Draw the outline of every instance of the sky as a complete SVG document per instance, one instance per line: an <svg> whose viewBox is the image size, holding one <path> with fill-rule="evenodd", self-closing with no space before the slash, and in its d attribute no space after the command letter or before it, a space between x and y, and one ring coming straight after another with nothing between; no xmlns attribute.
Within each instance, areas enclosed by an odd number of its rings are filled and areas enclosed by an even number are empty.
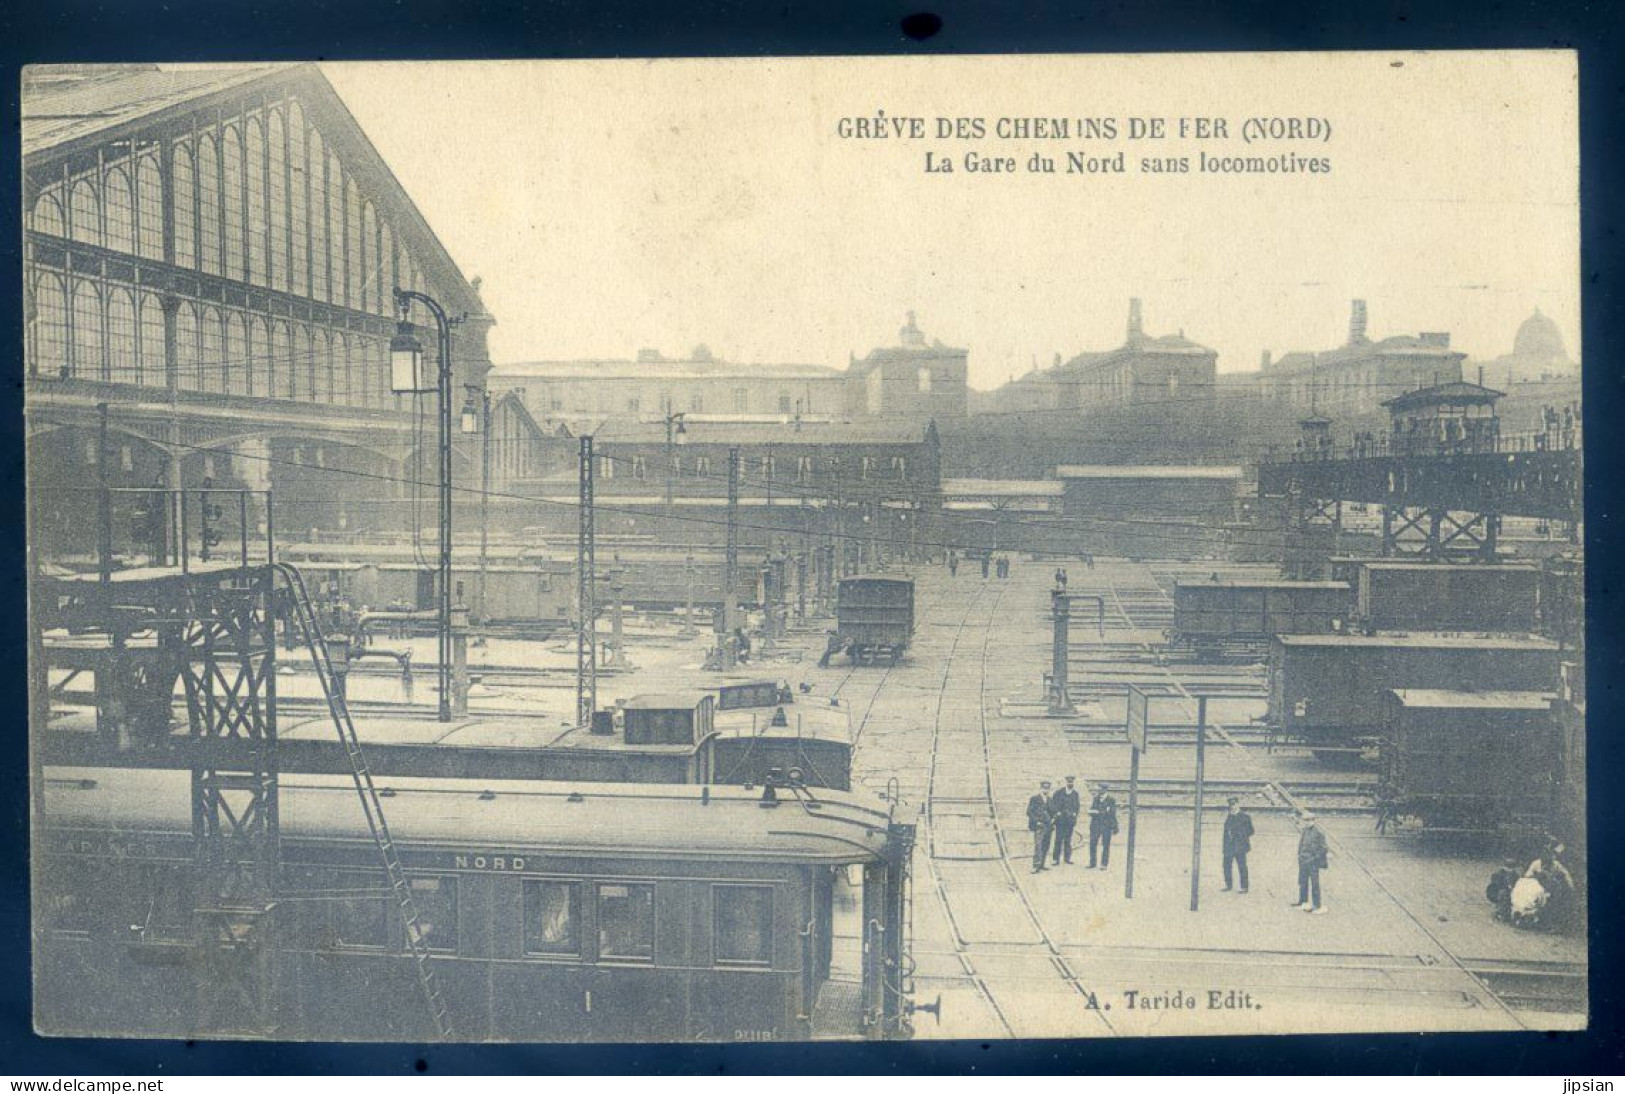
<svg viewBox="0 0 1625 1094"><path fill-rule="evenodd" d="M498 320L489 342L494 362L633 355L646 346L677 356L702 343L729 361L834 364L894 342L909 308L928 337L968 349L971 386L987 389L1054 358L1122 343L1129 297L1141 297L1149 334L1182 333L1216 350L1221 373L1256 369L1262 351L1331 349L1346 339L1351 298L1368 301L1370 336L1448 330L1453 346L1481 359L1508 352L1517 326L1537 307L1555 320L1573 358L1579 359L1577 80L1571 53L1175 55L322 64L323 70ZM1141 159L1208 156L1324 156L1327 174L1144 174ZM1119 139L998 139L999 117L1114 118ZM1331 139L1242 143L1237 132L1247 117L1314 117L1330 122ZM841 137L842 119L874 118L924 118L924 139ZM1125 173L1027 173L1034 152L1065 164L1066 153L1124 158ZM1178 118L1225 118L1230 140L1178 139ZM989 131L980 139L937 138L937 118L980 118ZM1128 118L1165 118L1168 138L1126 140ZM1014 158L1014 173L965 172L966 154ZM953 175L925 172L926 155L955 164Z"/></svg>

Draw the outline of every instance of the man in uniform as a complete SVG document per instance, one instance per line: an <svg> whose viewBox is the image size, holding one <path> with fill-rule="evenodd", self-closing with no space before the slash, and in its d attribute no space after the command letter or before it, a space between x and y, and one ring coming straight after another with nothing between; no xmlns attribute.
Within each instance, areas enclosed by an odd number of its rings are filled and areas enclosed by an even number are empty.
<svg viewBox="0 0 1625 1094"><path fill-rule="evenodd" d="M1229 811L1224 823L1223 834L1223 891L1231 891L1233 865L1239 877L1239 893L1248 893L1248 876L1247 855L1250 850L1250 840L1254 832L1252 817L1242 808L1238 797L1230 797L1228 801Z"/></svg>
<svg viewBox="0 0 1625 1094"><path fill-rule="evenodd" d="M1051 798L1051 809L1054 816L1053 847L1052 857L1054 864L1059 865L1064 859L1067 864L1072 864L1072 847L1071 842L1076 823L1081 810L1081 799L1075 787L1075 776L1067 775L1065 786L1056 791Z"/></svg>
<svg viewBox="0 0 1625 1094"><path fill-rule="evenodd" d="M1324 915L1327 911L1322 905L1320 879L1320 871L1328 866L1328 845L1325 835L1318 827L1318 819L1313 813L1304 813L1300 820L1301 835L1298 850L1299 880L1299 901L1291 906L1311 914Z"/></svg>
<svg viewBox="0 0 1625 1094"><path fill-rule="evenodd" d="M1051 840L1054 819L1050 791L1051 783L1047 780L1042 780L1039 791L1029 798L1027 809L1028 826L1033 835L1034 846L1033 850L1032 873L1044 871Z"/></svg>
<svg viewBox="0 0 1625 1094"><path fill-rule="evenodd" d="M1096 868L1098 851L1099 869L1108 869L1111 840L1118 830L1117 803L1107 784L1103 782L1098 784L1089 808L1090 826L1090 857L1089 868Z"/></svg>

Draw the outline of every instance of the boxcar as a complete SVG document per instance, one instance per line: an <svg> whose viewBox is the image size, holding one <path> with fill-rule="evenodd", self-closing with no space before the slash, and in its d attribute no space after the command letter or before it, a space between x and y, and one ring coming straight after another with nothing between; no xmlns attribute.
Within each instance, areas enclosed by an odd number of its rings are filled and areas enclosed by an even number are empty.
<svg viewBox="0 0 1625 1094"><path fill-rule="evenodd" d="M1472 830L1547 830L1552 822L1562 781L1561 743L1552 708L1555 696L1548 692L1398 688L1386 693L1379 751L1381 774L1378 795L1388 813L1419 818L1427 827Z"/></svg>
<svg viewBox="0 0 1625 1094"><path fill-rule="evenodd" d="M841 580L838 587L837 616L837 636L845 644L853 663L870 663L884 655L894 664L908 647L914 632L914 582L909 578L857 576Z"/></svg>
<svg viewBox="0 0 1625 1094"><path fill-rule="evenodd" d="M814 805L782 793L776 802L738 788L390 779L387 816L456 1038L464 1040L761 1040L907 1035L905 893L914 828L894 823L884 804L824 790ZM349 778L285 775L280 788L281 882L270 913L237 939L237 954L255 953L260 966L246 996L223 997L239 985L214 981L196 927L197 893L187 772L52 768L45 781L45 820L37 835L36 1024L49 1034L178 1037L250 1033L288 1038L420 1040L435 1035L396 907Z"/></svg>
<svg viewBox="0 0 1625 1094"><path fill-rule="evenodd" d="M1415 630L1508 633L1528 633L1536 630L1540 571L1534 566L1383 561L1363 563L1358 574L1355 615L1369 628L1377 630Z"/></svg>
<svg viewBox="0 0 1625 1094"><path fill-rule="evenodd" d="M1273 735L1287 741L1304 743L1320 752L1357 751L1375 742L1381 729L1384 695L1393 688L1434 688L1464 690L1556 691L1558 679L1558 645L1542 638L1515 636L1492 637L1424 633L1391 635L1279 635L1273 640L1270 657L1268 722Z"/></svg>
<svg viewBox="0 0 1625 1094"><path fill-rule="evenodd" d="M1175 616L1169 643L1176 649L1190 651L1203 658L1230 655L1258 655L1266 652L1270 639L1277 634L1308 634L1333 633L1348 618L1352 599L1350 586L1342 582L1235 579L1216 581L1177 583L1174 590Z"/></svg>

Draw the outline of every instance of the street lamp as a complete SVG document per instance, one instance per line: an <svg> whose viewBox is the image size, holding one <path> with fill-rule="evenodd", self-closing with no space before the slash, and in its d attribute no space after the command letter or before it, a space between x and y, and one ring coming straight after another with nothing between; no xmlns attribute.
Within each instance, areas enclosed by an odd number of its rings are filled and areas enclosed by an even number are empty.
<svg viewBox="0 0 1625 1094"><path fill-rule="evenodd" d="M668 412L664 418L666 429L666 456L667 470L665 488L665 515L669 522L673 511L673 481L675 473L675 464L674 445L682 443L681 439L686 433L683 412Z"/></svg>
<svg viewBox="0 0 1625 1094"><path fill-rule="evenodd" d="M463 434L481 434L480 528L478 581L476 587L476 607L479 621L483 624L485 620L490 492L491 488L491 406L489 392L478 385L465 383L465 400L461 414L461 427Z"/></svg>
<svg viewBox="0 0 1625 1094"><path fill-rule="evenodd" d="M451 721L451 572L452 550L451 507L451 378L450 323L444 309L432 298L418 291L396 288L392 294L398 311L398 329L390 344L392 390L397 394L439 393L439 505L440 513L438 615L438 721ZM421 302L435 317L439 351L438 374L431 377L412 323L407 318L411 301Z"/></svg>

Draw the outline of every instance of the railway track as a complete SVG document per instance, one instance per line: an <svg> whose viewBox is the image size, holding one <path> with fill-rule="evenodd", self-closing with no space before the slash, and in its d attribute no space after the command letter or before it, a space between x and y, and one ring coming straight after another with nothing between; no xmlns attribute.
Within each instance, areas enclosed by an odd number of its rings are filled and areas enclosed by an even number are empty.
<svg viewBox="0 0 1625 1094"><path fill-rule="evenodd" d="M976 740L980 785L977 795L963 800L938 794L944 747L944 718L950 684L955 683L953 664L971 613L968 609L957 630L945 662L934 717L930 768L927 783L927 810L933 829L926 858L941 905L955 935L956 955L969 978L1011 1036L1054 1036L1056 1014L1033 1015L1031 999L1011 998L1010 976L992 976L983 967L998 959L974 952L944 887L937 859L935 826L939 809L959 805L984 813L993 828L993 857L972 862L969 868L992 872L1016 903L1017 912L1038 943L1013 959L1023 967L1038 968L1045 983L1062 985L1093 1024L1109 1035L1117 1032L1104 1012L1088 1006L1095 994L1043 922L1011 864L1010 849L998 821L993 794L991 745L987 721L988 655L993 628L984 625L978 658L974 691ZM1008 586L999 583L989 615L997 615ZM1016 995L1027 995L1026 985L1017 984Z"/></svg>

